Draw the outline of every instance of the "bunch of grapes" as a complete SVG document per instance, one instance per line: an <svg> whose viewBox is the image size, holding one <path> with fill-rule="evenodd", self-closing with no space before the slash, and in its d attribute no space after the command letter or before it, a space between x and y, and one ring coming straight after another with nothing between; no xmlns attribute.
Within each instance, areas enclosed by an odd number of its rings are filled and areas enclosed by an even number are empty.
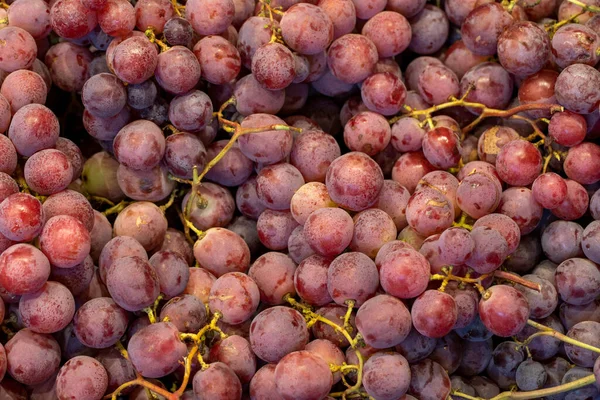
<svg viewBox="0 0 600 400"><path fill-rule="evenodd" d="M0 0L0 400L279 400L364 399L380 400L517 399L582 400L600 397L600 0L184 0Z"/></svg>

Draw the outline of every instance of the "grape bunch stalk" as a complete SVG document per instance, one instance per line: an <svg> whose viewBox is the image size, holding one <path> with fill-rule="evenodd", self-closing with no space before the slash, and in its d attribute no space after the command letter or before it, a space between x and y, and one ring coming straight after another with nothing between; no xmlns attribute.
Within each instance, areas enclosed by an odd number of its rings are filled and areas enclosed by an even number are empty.
<svg viewBox="0 0 600 400"><path fill-rule="evenodd" d="M305 400L596 399L600 394L600 0L105 0L0 0L0 400Z"/></svg>

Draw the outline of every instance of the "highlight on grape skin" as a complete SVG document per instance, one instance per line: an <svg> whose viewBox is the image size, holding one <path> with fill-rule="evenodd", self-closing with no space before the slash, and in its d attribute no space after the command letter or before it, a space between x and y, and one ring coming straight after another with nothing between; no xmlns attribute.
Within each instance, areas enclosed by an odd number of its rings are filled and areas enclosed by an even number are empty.
<svg viewBox="0 0 600 400"><path fill-rule="evenodd" d="M43 400L303 400L596 399L600 394L600 0L56 0L0 0L0 398Z"/></svg>

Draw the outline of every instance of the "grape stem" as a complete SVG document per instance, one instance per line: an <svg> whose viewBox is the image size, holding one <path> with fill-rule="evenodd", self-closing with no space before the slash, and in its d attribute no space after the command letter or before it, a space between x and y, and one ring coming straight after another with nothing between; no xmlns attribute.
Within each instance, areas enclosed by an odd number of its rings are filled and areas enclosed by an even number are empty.
<svg viewBox="0 0 600 400"><path fill-rule="evenodd" d="M161 50L161 52L165 52L169 50L171 48L167 45L162 41L156 38L156 36L154 32L154 29L150 27L144 32L149 41L158 45Z"/></svg>
<svg viewBox="0 0 600 400"><path fill-rule="evenodd" d="M585 11L588 11L594 13L600 13L600 7L586 4L581 1L577 0L567 0L567 1L580 7Z"/></svg>
<svg viewBox="0 0 600 400"><path fill-rule="evenodd" d="M569 337L551 328L541 324L532 320L528 320L527 324L539 330L539 332L535 333L525 340L523 344L529 344L535 337L542 336L551 336L566 343L574 345L593 352L600 353L600 348L587 344Z"/></svg>
<svg viewBox="0 0 600 400"><path fill-rule="evenodd" d="M455 281L462 283L474 284L480 293L484 293L485 289L481 286L483 281L489 277L504 279L521 285L540 292L541 288L539 284L527 280L515 274L506 271L498 270L491 273L482 275L477 278L470 278L457 276L452 274L451 266L442 267L443 274L434 274L430 276L430 280Z"/></svg>
<svg viewBox="0 0 600 400"><path fill-rule="evenodd" d="M106 216L114 214L117 214L123 210L129 203L128 201L122 200L122 201L106 210L102 213Z"/></svg>

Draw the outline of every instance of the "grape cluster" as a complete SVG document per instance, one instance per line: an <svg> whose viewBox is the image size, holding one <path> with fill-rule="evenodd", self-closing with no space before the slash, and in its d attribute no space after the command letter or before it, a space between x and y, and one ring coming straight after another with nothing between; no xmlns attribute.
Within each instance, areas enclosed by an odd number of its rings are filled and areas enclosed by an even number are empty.
<svg viewBox="0 0 600 400"><path fill-rule="evenodd" d="M600 398L600 0L184 0L0 0L0 400L242 400L371 399L375 400L520 399L577 400Z"/></svg>

